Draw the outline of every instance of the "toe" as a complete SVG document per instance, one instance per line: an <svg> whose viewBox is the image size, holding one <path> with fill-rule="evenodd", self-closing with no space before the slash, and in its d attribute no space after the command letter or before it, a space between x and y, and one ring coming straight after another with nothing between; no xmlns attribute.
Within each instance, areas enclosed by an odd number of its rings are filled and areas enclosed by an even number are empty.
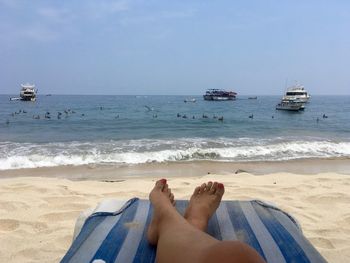
<svg viewBox="0 0 350 263"><path fill-rule="evenodd" d="M215 192L216 192L218 187L218 183L216 182L214 182L209 192L211 194L215 194Z"/></svg>
<svg viewBox="0 0 350 263"><path fill-rule="evenodd" d="M166 193L168 193L170 189L168 188L168 184L165 184L163 188L163 192Z"/></svg>
<svg viewBox="0 0 350 263"><path fill-rule="evenodd" d="M200 193L203 193L205 191L206 185L204 182L200 187Z"/></svg>
<svg viewBox="0 0 350 263"><path fill-rule="evenodd" d="M217 189L215 193L215 194L221 198L223 195L225 191L224 185L222 183L218 183Z"/></svg>
<svg viewBox="0 0 350 263"><path fill-rule="evenodd" d="M165 179L160 179L162 180L158 180L155 185L155 187L161 190L163 190L166 184L167 180Z"/></svg>
<svg viewBox="0 0 350 263"><path fill-rule="evenodd" d="M213 185L213 182L209 181L207 184L206 189L206 191L209 191L209 193Z"/></svg>
<svg viewBox="0 0 350 263"><path fill-rule="evenodd" d="M196 187L193 193L193 195L198 195L200 191L201 188L199 186L197 187Z"/></svg>
<svg viewBox="0 0 350 263"><path fill-rule="evenodd" d="M169 198L171 203L172 203L173 206L175 206L174 194L170 193L170 194Z"/></svg>

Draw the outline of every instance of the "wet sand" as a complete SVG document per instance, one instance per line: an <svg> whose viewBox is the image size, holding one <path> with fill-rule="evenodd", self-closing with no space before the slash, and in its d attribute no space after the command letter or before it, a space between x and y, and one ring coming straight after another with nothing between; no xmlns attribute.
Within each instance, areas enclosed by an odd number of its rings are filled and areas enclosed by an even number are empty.
<svg viewBox="0 0 350 263"><path fill-rule="evenodd" d="M171 176L180 177L197 176L201 176L205 174L231 174L244 171L256 175L263 175L271 173L283 172L301 174L313 174L331 172L342 174L350 174L350 159L345 159L337 158L335 159L305 159L285 161L257 162L229 162L207 161L172 162L158 163L151 163L136 165L92 165L70 166L47 167L30 169L0 170L0 178L7 178L33 176L38 176L56 178L64 178L72 180L105 180L110 181L128 178L137 178L147 176L154 176L158 177Z"/></svg>

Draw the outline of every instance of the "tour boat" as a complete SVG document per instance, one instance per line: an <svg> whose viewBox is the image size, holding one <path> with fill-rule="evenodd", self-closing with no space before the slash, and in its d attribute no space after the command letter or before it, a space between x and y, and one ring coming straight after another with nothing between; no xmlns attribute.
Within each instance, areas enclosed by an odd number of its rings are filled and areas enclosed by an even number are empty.
<svg viewBox="0 0 350 263"><path fill-rule="evenodd" d="M220 89L208 89L205 95L203 95L204 100L215 101L221 101L234 100L236 97L237 93L232 91L228 91Z"/></svg>
<svg viewBox="0 0 350 263"><path fill-rule="evenodd" d="M35 86L34 84L30 84L26 83L28 84L21 84L22 90L21 88L20 95L20 99L26 101L35 101L36 99L36 93Z"/></svg>

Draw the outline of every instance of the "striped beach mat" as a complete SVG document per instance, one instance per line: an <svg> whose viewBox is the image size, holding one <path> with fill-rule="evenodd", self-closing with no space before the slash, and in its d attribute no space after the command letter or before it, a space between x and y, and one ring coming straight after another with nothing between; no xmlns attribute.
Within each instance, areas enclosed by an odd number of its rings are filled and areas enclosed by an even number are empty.
<svg viewBox="0 0 350 263"><path fill-rule="evenodd" d="M207 233L220 240L238 240L250 245L269 263L298 262L327 262L304 236L296 221L288 214L275 207L258 200L253 201L222 201L216 212L209 221ZM87 218L81 230L77 235L70 248L62 260L62 263L74 262L85 263L89 262L100 263L121 262L146 263L155 262L156 248L148 244L146 237L147 227L152 217L153 209L149 201L133 198L125 203L118 211L108 212L101 211L94 213ZM188 200L178 200L175 205L179 212L183 214L188 204Z"/></svg>

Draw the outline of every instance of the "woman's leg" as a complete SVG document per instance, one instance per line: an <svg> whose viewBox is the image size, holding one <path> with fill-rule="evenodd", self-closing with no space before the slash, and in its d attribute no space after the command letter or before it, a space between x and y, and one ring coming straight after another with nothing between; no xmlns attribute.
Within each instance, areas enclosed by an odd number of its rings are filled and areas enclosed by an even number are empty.
<svg viewBox="0 0 350 263"><path fill-rule="evenodd" d="M191 198L189 206L185 214L185 218L180 215L174 207L173 196L164 178L156 182L154 189L150 192L150 200L154 207L154 216L148 230L148 239L150 243L157 246L157 263L168 262L179 262L183 263L190 262L224 262L264 262L255 250L240 242L234 241L220 241L212 237L203 231L207 228L208 221L219 205L224 192L224 188L223 184L213 183L204 184L200 187L196 188Z"/></svg>

